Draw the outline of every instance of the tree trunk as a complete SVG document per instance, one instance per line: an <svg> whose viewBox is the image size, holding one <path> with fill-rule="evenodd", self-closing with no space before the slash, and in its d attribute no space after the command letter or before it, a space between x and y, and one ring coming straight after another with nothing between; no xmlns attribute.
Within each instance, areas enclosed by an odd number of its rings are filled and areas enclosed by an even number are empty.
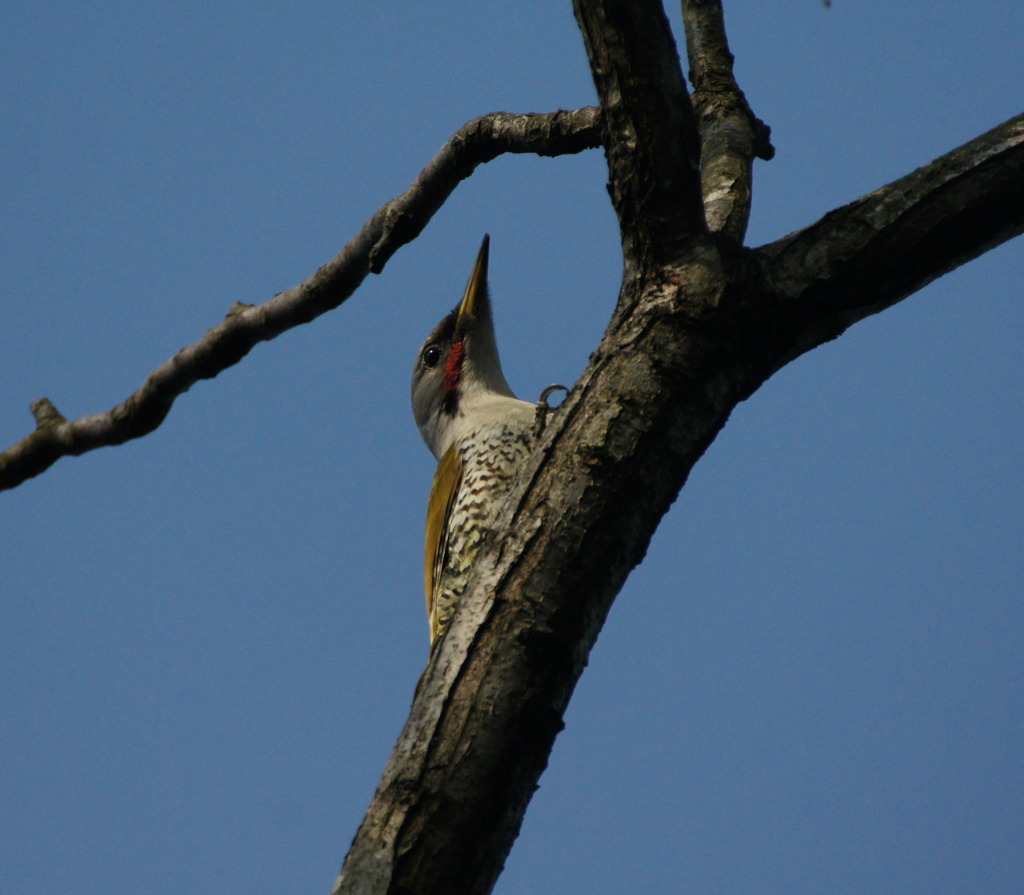
<svg viewBox="0 0 1024 895"><path fill-rule="evenodd" d="M509 533L483 551L449 630L431 656L401 736L338 879L335 893L486 893L500 872L561 725L563 713L612 602L695 464L737 405L786 363L1020 231L1024 223L1024 118L1015 119L908 176L825 217L805 230L757 250L742 249L753 155L770 155L766 128L753 117L732 77L718 2L683 3L698 92L712 79L719 103L704 97L698 126L661 4L652 0L576 0L575 6L601 104L611 194L622 232L624 279L614 316L588 368L551 421L508 503Z"/></svg>

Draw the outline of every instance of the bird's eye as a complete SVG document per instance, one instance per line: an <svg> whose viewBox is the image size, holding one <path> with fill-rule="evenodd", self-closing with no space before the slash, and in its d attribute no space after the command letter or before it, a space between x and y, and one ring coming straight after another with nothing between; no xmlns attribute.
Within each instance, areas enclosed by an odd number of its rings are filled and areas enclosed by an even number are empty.
<svg viewBox="0 0 1024 895"><path fill-rule="evenodd" d="M430 345L425 348L422 354L422 361L425 367L432 368L438 364L441 358L441 349L436 345Z"/></svg>

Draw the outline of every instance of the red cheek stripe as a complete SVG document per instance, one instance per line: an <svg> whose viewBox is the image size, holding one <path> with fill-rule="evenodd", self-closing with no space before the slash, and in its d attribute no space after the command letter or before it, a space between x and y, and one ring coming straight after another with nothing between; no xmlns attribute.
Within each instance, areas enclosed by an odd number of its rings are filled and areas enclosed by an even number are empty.
<svg viewBox="0 0 1024 895"><path fill-rule="evenodd" d="M444 385L446 392L451 393L456 390L460 382L465 352L464 342L460 340L453 345L449 354L444 373Z"/></svg>

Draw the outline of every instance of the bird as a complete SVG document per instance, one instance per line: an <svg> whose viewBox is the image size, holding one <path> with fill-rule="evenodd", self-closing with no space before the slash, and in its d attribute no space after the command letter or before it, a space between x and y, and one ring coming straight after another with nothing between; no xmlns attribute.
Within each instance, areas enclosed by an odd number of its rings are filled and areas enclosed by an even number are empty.
<svg viewBox="0 0 1024 895"><path fill-rule="evenodd" d="M419 349L412 376L412 411L421 436L438 462L429 499L426 526L424 574L431 647L435 644L448 625L484 540L502 527L501 510L518 472L530 453L537 433L538 405L516 398L502 371L496 342L488 283L489 236L485 234L461 301L434 329Z"/></svg>

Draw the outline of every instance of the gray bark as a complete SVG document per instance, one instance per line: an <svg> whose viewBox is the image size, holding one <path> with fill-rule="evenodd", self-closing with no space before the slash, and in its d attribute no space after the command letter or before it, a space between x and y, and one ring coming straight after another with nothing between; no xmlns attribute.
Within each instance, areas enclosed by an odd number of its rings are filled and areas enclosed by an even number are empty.
<svg viewBox="0 0 1024 895"><path fill-rule="evenodd" d="M547 428L508 505L509 532L481 554L466 594L420 681L411 713L336 884L335 893L487 893L500 872L562 723L563 713L612 602L695 464L737 405L787 362L916 291L936 277L1021 232L1024 222L1024 117L1012 120L935 162L777 242L751 251L740 246L749 211L751 158L771 154L766 128L752 115L734 81L718 2L684 2L693 77L705 95L697 105L688 97L664 11L656 0L576 0L575 5L601 104L611 194L622 232L624 278L616 310L593 360Z"/></svg>

